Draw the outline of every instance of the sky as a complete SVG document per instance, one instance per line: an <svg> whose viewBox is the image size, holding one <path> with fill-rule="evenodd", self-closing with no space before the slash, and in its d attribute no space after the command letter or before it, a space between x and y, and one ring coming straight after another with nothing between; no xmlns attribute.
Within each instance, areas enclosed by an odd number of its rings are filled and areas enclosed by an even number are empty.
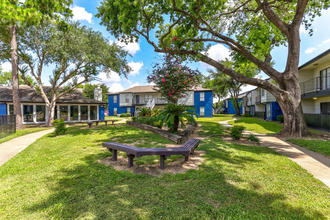
<svg viewBox="0 0 330 220"><path fill-rule="evenodd" d="M127 78L116 73L112 73L110 79L103 72L99 76L100 80L110 88L110 92L115 92L124 90L134 86L143 85L147 85L147 80L148 72L152 71L152 67L159 59L159 54L154 51L152 46L147 43L145 39L141 38L138 42L126 45L122 43L117 42L117 39L108 32L104 26L100 25L100 19L96 18L97 8L100 4L101 1L91 0L74 0L71 8L73 12L73 20L79 21L83 25L90 27L97 31L99 31L112 42L116 42L127 50L132 55L126 59L133 70ZM300 31L301 39L300 66L319 54L330 48L330 29L327 22L330 22L330 10L322 11L322 16L316 18L312 24L314 32L313 36L309 36L309 35L302 25ZM271 54L275 63L275 69L282 72L285 68L287 56L287 48L283 46L273 50ZM209 54L213 59L222 60L227 57L229 57L229 50L221 44L215 44L209 49ZM189 63L190 68L195 69L199 69L204 75L208 75L207 68L211 68L207 64L200 62L196 62L194 63ZM50 66L44 69L42 80L45 85L49 85L49 76L52 72L52 67ZM5 71L11 71L11 63L4 63L1 68ZM244 86L242 92L250 90L254 88L253 86ZM267 78L269 77L262 73L261 78Z"/></svg>

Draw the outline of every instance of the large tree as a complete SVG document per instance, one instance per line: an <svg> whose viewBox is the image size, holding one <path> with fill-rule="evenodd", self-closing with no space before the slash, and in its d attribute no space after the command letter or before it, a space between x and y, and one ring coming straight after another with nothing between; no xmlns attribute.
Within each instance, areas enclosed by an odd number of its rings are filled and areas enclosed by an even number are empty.
<svg viewBox="0 0 330 220"><path fill-rule="evenodd" d="M6 42L11 48L12 79L13 95L13 99L14 113L16 116L16 129L23 129L22 120L21 107L19 93L18 61L17 50L17 29L24 25L24 26L29 25L36 24L43 20L56 17L60 14L66 16L71 15L71 11L69 7L73 0L41 0L43 1L29 0L22 1L18 0L2 0L0 3L0 26L2 26L1 30L0 35L6 35L10 34L10 41ZM1 47L4 45L0 45Z"/></svg>
<svg viewBox="0 0 330 220"><path fill-rule="evenodd" d="M39 25L31 26L18 30L18 68L24 81L41 95L45 102L48 110L48 118L46 122L46 126L51 126L54 118L54 111L57 100L63 96L71 92L80 85L86 82L95 80L97 76L100 72L104 72L109 75L112 70L125 75L130 71L126 58L129 53L115 44L110 44L108 40L102 36L101 32L96 32L89 28L79 25L79 23L59 22L55 23L51 22L44 22ZM53 66L53 72L49 77L49 82L51 85L51 91L47 93L43 85L43 78L44 74L50 74L44 71L44 66ZM10 48L5 46L0 52L0 60L11 60L10 52ZM7 34L0 37L0 43L6 44L11 38ZM31 74L37 85L30 84L27 79L26 74Z"/></svg>
<svg viewBox="0 0 330 220"><path fill-rule="evenodd" d="M2 72L0 67L0 85L3 86L12 86L12 73L10 72ZM22 85L26 84L26 82L24 81L20 75L18 75L19 79L19 84ZM29 84L33 84L34 82L32 78L28 75L26 77L28 81L29 82L31 83Z"/></svg>
<svg viewBox="0 0 330 220"><path fill-rule="evenodd" d="M254 85L269 91L276 99L282 110L285 118L283 128L280 133L284 135L296 135L303 136L309 133L308 128L304 120L301 104L301 92L298 79L298 69L300 50L300 42L299 27L304 24L306 29L310 29L310 23L315 16L320 16L322 9L328 8L329 0L233 0L211 1L196 0L186 1L171 0L167 1L159 0L139 0L135 1L115 0L104 0L98 10L98 15L102 20L101 24L105 25L110 32L117 37L127 41L143 37L153 46L155 51L161 53L169 53L178 55L198 61L202 61L225 73L239 82ZM277 85L271 83L265 80L248 77L243 75L213 59L207 54L208 44L222 44L244 57L249 62L253 63L271 78L276 81ZM288 53L285 69L282 73L271 66L271 51L275 46L287 45ZM179 41L175 42L169 41L174 36L179 37Z"/></svg>
<svg viewBox="0 0 330 220"><path fill-rule="evenodd" d="M223 72L217 69L207 69L210 74L208 78L212 82L209 82L209 88L215 87L214 90L220 89L223 91L228 91L231 97L231 100L233 100L233 104L236 111L236 115L240 116L240 106L238 97L241 90L241 87L245 84L236 80ZM248 77L255 77L259 73L259 69L252 63L243 60L233 52L232 56L232 60L226 59L219 62L229 68L233 69L236 72Z"/></svg>

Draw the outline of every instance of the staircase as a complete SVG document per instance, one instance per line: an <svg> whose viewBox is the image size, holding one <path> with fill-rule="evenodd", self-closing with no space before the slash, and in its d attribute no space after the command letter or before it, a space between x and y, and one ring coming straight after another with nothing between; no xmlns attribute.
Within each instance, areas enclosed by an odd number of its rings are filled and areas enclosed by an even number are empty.
<svg viewBox="0 0 330 220"><path fill-rule="evenodd" d="M147 103L145 103L147 104L142 106L142 107L146 107L150 109L151 110L154 108L155 104L155 99L149 99ZM135 111L135 115L139 115L137 114L141 111L137 110Z"/></svg>

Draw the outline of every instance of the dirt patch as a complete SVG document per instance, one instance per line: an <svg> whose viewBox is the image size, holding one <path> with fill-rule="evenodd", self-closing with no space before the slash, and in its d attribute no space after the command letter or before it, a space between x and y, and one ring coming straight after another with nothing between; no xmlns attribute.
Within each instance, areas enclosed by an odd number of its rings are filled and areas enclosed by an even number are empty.
<svg viewBox="0 0 330 220"><path fill-rule="evenodd" d="M134 164L134 166L128 169L128 159L120 155L118 155L117 161L112 161L112 157L108 157L102 160L98 160L99 163L103 163L107 166L111 165L115 170L122 171L128 171L132 173L139 174L146 174L156 176L161 176L165 173L175 174L180 173L184 173L190 170L198 170L200 164L204 162L203 157L205 155L205 151L195 151L193 155L190 155L189 161L185 162L185 158L183 157L172 162L165 164L165 169L163 170L160 169L160 165L159 163L151 165L138 165Z"/></svg>

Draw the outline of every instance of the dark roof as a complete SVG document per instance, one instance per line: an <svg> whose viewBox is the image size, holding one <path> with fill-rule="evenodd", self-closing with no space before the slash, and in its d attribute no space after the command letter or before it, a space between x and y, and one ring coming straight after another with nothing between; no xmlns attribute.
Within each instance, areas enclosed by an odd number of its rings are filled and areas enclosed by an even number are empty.
<svg viewBox="0 0 330 220"><path fill-rule="evenodd" d="M324 56L330 53L330 49L327 50L315 57L299 67L298 70L303 68L316 61L319 59L320 59Z"/></svg>
<svg viewBox="0 0 330 220"><path fill-rule="evenodd" d="M82 89L76 89L74 92L66 94L58 99L57 103L86 104L106 104L106 102L100 101L94 99L90 99L83 96L82 91ZM31 103L44 103L44 100L41 95L38 94L35 90L30 87L26 85L23 85L19 86L20 97L20 101L24 103L24 102ZM13 101L12 94L12 87L8 87L0 86L0 102L11 102ZM44 86L43 88L49 100L51 99L51 87L49 86Z"/></svg>
<svg viewBox="0 0 330 220"><path fill-rule="evenodd" d="M120 92L109 93L108 95L120 94L127 93L153 93L158 92L154 90L155 86L151 85L147 85L149 86L137 86L124 90ZM195 91L214 91L211 89L207 89L203 88L200 86L198 86Z"/></svg>

